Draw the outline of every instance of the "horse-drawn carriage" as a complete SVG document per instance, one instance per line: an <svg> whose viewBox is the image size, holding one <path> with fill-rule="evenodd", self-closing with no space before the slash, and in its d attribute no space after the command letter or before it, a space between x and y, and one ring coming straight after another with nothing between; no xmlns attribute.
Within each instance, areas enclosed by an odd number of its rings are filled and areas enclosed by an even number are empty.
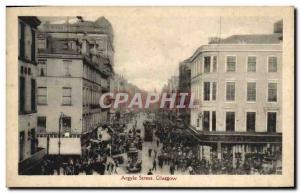
<svg viewBox="0 0 300 193"><path fill-rule="evenodd" d="M128 172L130 173L134 173L142 171L141 170L142 161L141 158L141 154L140 156L141 152L135 147L133 146L131 147L130 147L127 153L127 156L128 162L126 167Z"/></svg>
<svg viewBox="0 0 300 193"><path fill-rule="evenodd" d="M145 130L144 135L144 140L147 141L153 141L153 132L156 126L155 124L149 121L145 121L143 125L144 125L144 132Z"/></svg>

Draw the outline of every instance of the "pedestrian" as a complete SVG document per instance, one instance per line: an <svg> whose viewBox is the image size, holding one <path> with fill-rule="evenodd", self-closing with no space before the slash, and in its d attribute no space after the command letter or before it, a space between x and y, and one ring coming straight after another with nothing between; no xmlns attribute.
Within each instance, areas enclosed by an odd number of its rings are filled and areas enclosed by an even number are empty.
<svg viewBox="0 0 300 193"><path fill-rule="evenodd" d="M149 147L148 152L149 157L151 157L152 149L150 148Z"/></svg>
<svg viewBox="0 0 300 193"><path fill-rule="evenodd" d="M157 154L157 150L154 150L154 158L156 158Z"/></svg>
<svg viewBox="0 0 300 193"><path fill-rule="evenodd" d="M158 163L161 169L163 166L163 160L161 155L159 155L158 158Z"/></svg>
<svg viewBox="0 0 300 193"><path fill-rule="evenodd" d="M118 174L118 161L116 161L115 164L115 168L114 173L117 174Z"/></svg>
<svg viewBox="0 0 300 193"><path fill-rule="evenodd" d="M188 167L189 174L192 175L193 173L193 169L191 165Z"/></svg>
<svg viewBox="0 0 300 193"><path fill-rule="evenodd" d="M157 170L156 165L157 165L156 160L154 157L153 166L152 170L156 170L155 171Z"/></svg>
<svg viewBox="0 0 300 193"><path fill-rule="evenodd" d="M174 172L175 168L173 164L171 164L170 169L170 174L173 175L174 175Z"/></svg>
<svg viewBox="0 0 300 193"><path fill-rule="evenodd" d="M152 171L151 170L150 168L147 174L148 175L153 175Z"/></svg>

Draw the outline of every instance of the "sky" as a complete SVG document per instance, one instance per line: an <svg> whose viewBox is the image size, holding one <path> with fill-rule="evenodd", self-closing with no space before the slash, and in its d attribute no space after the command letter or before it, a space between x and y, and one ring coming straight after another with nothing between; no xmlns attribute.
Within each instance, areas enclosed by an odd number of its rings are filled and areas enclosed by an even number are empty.
<svg viewBox="0 0 300 193"><path fill-rule="evenodd" d="M211 17L201 17L201 13L197 16L183 16L165 15L162 17L158 15L139 15L135 14L127 15L125 19L121 14L119 16L113 15L99 15L99 17L104 16L111 22L114 32L114 44L115 52L114 61L115 59L114 69L116 73L121 74L130 82L145 90L150 91L156 90L160 91L163 86L172 75L178 75L178 66L180 62L192 56L196 49L202 45L207 44L209 37L219 36L221 28L221 38L225 38L231 35L238 34L268 34L273 32L273 23L281 19L277 17L221 17L217 16ZM57 17L42 18L56 23L63 20ZM96 20L98 16L86 17L82 14L83 20Z"/></svg>

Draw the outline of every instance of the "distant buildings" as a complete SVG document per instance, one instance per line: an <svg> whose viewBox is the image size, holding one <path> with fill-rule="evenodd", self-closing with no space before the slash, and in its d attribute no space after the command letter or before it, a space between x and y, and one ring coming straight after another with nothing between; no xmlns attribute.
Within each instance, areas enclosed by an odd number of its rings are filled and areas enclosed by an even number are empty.
<svg viewBox="0 0 300 193"><path fill-rule="evenodd" d="M110 92L115 93L128 93L130 97L132 97L136 94L134 93L141 93L142 95L146 92L144 91L135 85L129 82L128 81L125 77L116 73L115 73L110 82ZM127 109L126 105L124 103L124 109L122 105L119 105L119 108L116 109L112 108L110 110L110 122L119 122L123 123L124 121L125 116L130 112L134 110L135 109ZM112 100L111 102L113 103L115 99L116 98L111 98Z"/></svg>
<svg viewBox="0 0 300 193"><path fill-rule="evenodd" d="M38 36L38 70L37 95L38 111L37 124L39 140L39 145L46 148L48 154L81 155L81 149L85 149L86 144L93 134L96 128L107 122L109 110L100 108L99 99L102 94L110 91L110 79L113 75L114 54L113 41L113 32L111 24L103 16L95 21L85 21L80 17L76 23L70 24L67 19L66 23L58 24L44 23L40 28L40 32Z"/></svg>
<svg viewBox="0 0 300 193"><path fill-rule="evenodd" d="M35 167L35 164L40 161L43 156L45 152L44 150L37 148L38 142L36 137L37 127L37 117L36 94L36 89L37 85L36 81L37 73L36 46L36 41L37 27L42 22L36 17L18 17L18 38L19 42L18 53L18 61L19 83L19 152L19 174L26 174L30 172L29 170Z"/></svg>
<svg viewBox="0 0 300 193"><path fill-rule="evenodd" d="M179 64L179 78L178 89L180 93L188 93L190 97L191 89L191 64L189 60L190 59L187 59ZM189 125L190 119L190 110L189 108L185 108L183 109L179 109L180 116L183 121L186 125Z"/></svg>
<svg viewBox="0 0 300 193"><path fill-rule="evenodd" d="M163 93L167 93L167 97L170 98L171 98L173 94L176 94L176 101L174 105L174 108L170 108L170 103L168 102L166 102L164 107L160 109L160 116L163 122L167 120L171 121L170 123L174 124L176 123L178 118L179 118L179 110L176 106L178 102L177 97L178 97L179 85L179 76L172 75L168 80L167 84L163 86L162 90L161 91L161 96Z"/></svg>
<svg viewBox="0 0 300 193"><path fill-rule="evenodd" d="M190 124L192 127L191 132L199 141L199 145L200 156L206 156L211 157L208 152L216 152L219 159L223 157L222 152L232 152L233 166L235 167L238 159L244 160L247 153L264 152L268 152L273 156L281 156L282 104L282 31L278 30L278 22L275 26L274 32L280 32L280 33L257 35L234 35L224 39L213 38L209 44L201 46L193 55L189 60L191 64L191 91L195 96L199 108L191 109L191 115Z"/></svg>
<svg viewBox="0 0 300 193"><path fill-rule="evenodd" d="M168 86L168 91L171 93L176 93L178 91L179 87L179 77L177 76L171 76L171 77L168 81L167 88Z"/></svg>

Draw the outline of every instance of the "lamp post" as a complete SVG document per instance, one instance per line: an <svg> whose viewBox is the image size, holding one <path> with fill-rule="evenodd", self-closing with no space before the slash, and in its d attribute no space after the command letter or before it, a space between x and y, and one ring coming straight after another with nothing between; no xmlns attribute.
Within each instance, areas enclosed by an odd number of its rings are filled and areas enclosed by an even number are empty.
<svg viewBox="0 0 300 193"><path fill-rule="evenodd" d="M59 126L58 141L58 155L60 156L61 142L61 126L62 122L61 124L62 120L62 119L64 115L61 111L61 113L59 119Z"/></svg>

